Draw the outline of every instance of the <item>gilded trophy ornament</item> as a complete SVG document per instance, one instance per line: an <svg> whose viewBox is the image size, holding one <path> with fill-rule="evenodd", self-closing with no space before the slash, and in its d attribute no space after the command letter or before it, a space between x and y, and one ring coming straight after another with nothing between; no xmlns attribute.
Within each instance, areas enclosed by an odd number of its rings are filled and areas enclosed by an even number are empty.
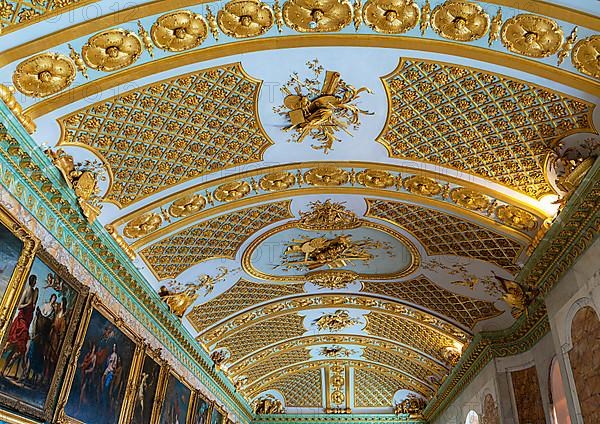
<svg viewBox="0 0 600 424"><path fill-rule="evenodd" d="M403 184L406 190L414 194L430 197L432 196L439 195L443 189L442 185L433 179L428 177L419 175L415 175L404 179Z"/></svg>
<svg viewBox="0 0 600 424"><path fill-rule="evenodd" d="M396 178L387 171L372 169L368 169L358 173L356 177L359 184L372 188L387 188L396 185Z"/></svg>
<svg viewBox="0 0 600 424"><path fill-rule="evenodd" d="M284 3L282 12L285 23L293 29L299 32L336 32L349 25L352 21L352 6L348 0L289 0Z"/></svg>
<svg viewBox="0 0 600 424"><path fill-rule="evenodd" d="M337 270L333 269L331 270L310 272L304 276L311 283L321 288L334 290L345 289L350 284L358 279L358 275L354 272L346 270Z"/></svg>
<svg viewBox="0 0 600 424"><path fill-rule="evenodd" d="M275 172L268 174L261 178L259 182L259 186L262 190L269 191L276 191L285 190L293 186L296 182L296 177L290 172L281 171L279 172Z"/></svg>
<svg viewBox="0 0 600 424"><path fill-rule="evenodd" d="M53 53L42 53L29 58L17 65L13 75L13 82L16 89L27 96L38 97L46 97L61 91L71 85L76 76L76 68L74 62L68 57L61 54Z"/></svg>
<svg viewBox="0 0 600 424"><path fill-rule="evenodd" d="M490 22L489 16L480 5L466 1L460 1L450 0L434 8L431 17L431 24L433 29L441 36L450 40L467 42L476 40L481 38L487 33Z"/></svg>
<svg viewBox="0 0 600 424"><path fill-rule="evenodd" d="M593 35L593 36L580 40L574 47L571 57L572 63L574 67L584 74L600 79L600 35Z"/></svg>
<svg viewBox="0 0 600 424"><path fill-rule="evenodd" d="M527 313L528 307L535 302L541 291L535 287L530 287L512 280L507 279L498 276L492 271L496 281L491 283L491 287L487 289L500 295L500 300L502 300L512 307L512 315L516 318L525 313Z"/></svg>
<svg viewBox="0 0 600 424"><path fill-rule="evenodd" d="M542 16L527 14L521 14L508 19L504 24L501 31L501 39L506 48L512 52L531 57L538 58L547 57L554 54L559 50L563 43L563 31L556 21Z"/></svg>
<svg viewBox="0 0 600 424"><path fill-rule="evenodd" d="M477 191L465 188L456 188L450 192L450 198L458 205L467 209L474 210L484 210L488 208L490 204L489 198L483 194Z"/></svg>
<svg viewBox="0 0 600 424"><path fill-rule="evenodd" d="M221 202L228 202L238 200L244 197L250 193L251 189L250 185L245 181L235 181L237 182L226 183L221 185L214 191L213 196L215 199Z"/></svg>
<svg viewBox="0 0 600 424"><path fill-rule="evenodd" d="M258 0L231 0L217 13L217 21L220 28L225 34L235 38L242 38L255 37L264 34L273 26L275 18L273 12L268 5Z"/></svg>
<svg viewBox="0 0 600 424"><path fill-rule="evenodd" d="M317 327L319 331L329 331L338 332L342 330L352 326L360 323L359 319L352 318L347 310L342 310L340 309L330 314L325 314L318 318L313 321L313 325Z"/></svg>
<svg viewBox="0 0 600 424"><path fill-rule="evenodd" d="M394 406L394 413L397 415L408 415L412 418L422 418L424 409L427 405L426 401L421 397L411 393L403 400Z"/></svg>
<svg viewBox="0 0 600 424"><path fill-rule="evenodd" d="M220 348L215 350L210 353L210 357L213 362L215 367L217 370L221 370L226 361L231 357L231 354L229 350L225 348Z"/></svg>
<svg viewBox="0 0 600 424"><path fill-rule="evenodd" d="M136 33L120 29L114 29L99 33L89 38L88 42L82 47L82 57L87 66L98 71L109 72L117 70L128 66L134 63L140 56L142 52L142 43Z"/></svg>
<svg viewBox="0 0 600 424"><path fill-rule="evenodd" d="M161 49L168 51L177 52L183 51L195 48L202 44L208 35L208 26L206 20L200 15L187 10L183 10L165 14L159 17L152 27L150 33L154 44Z"/></svg>
<svg viewBox="0 0 600 424"><path fill-rule="evenodd" d="M251 405L253 410L255 414L259 415L268 414L284 414L285 410L280 400L276 398L271 394L266 394L254 400Z"/></svg>
<svg viewBox="0 0 600 424"><path fill-rule="evenodd" d="M524 210L511 205L504 205L496 208L496 216L504 223L511 227L521 230L531 231L537 227L537 220L535 216Z"/></svg>
<svg viewBox="0 0 600 424"><path fill-rule="evenodd" d="M189 216L193 214L198 212L204 208L206 204L206 199L202 195L196 194L192 194L187 196L182 197L174 201L169 207L169 213L172 217L179 218Z"/></svg>
<svg viewBox="0 0 600 424"><path fill-rule="evenodd" d="M334 186L339 186L349 182L349 173L342 169L332 166L324 166L322 167L314 168L308 171L304 175L304 179L308 184L321 187Z"/></svg>
<svg viewBox="0 0 600 424"><path fill-rule="evenodd" d="M412 0L368 0L363 9L363 18L366 24L376 32L391 34L399 34L404 33L414 28L419 22L421 16L419 6Z"/></svg>
<svg viewBox="0 0 600 424"><path fill-rule="evenodd" d="M145 236L159 229L162 223L162 219L159 214L150 212L142 215L132 220L127 223L123 230L123 234L127 237L133 239Z"/></svg>
<svg viewBox="0 0 600 424"><path fill-rule="evenodd" d="M357 351L353 349L349 349L343 346L334 345L332 346L324 346L319 350L319 354L326 357L330 358L334 358L349 357L357 353Z"/></svg>
<svg viewBox="0 0 600 424"><path fill-rule="evenodd" d="M326 199L325 202L317 201L309 203L311 211L301 211L298 223L299 228L314 230L336 230L357 228L363 224L353 211L347 209L344 202L333 202L329 199Z"/></svg>

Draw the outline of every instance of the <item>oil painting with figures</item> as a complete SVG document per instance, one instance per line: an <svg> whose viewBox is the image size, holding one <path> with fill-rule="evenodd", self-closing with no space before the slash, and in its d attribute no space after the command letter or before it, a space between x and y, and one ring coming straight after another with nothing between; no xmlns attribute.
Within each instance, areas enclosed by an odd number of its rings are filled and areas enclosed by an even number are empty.
<svg viewBox="0 0 600 424"><path fill-rule="evenodd" d="M185 424L187 419L188 412L190 405L191 390L174 375L170 374L168 379L164 402L162 408L160 420L160 424Z"/></svg>
<svg viewBox="0 0 600 424"><path fill-rule="evenodd" d="M23 242L16 237L9 229L2 225L0 225L0 298L1 300L7 288L18 261L21 252L23 247Z"/></svg>
<svg viewBox="0 0 600 424"><path fill-rule="evenodd" d="M146 424L151 422L155 397L161 369L160 365L150 357L146 356L144 360L143 366L136 394L135 393L134 414L132 420L132 424Z"/></svg>
<svg viewBox="0 0 600 424"><path fill-rule="evenodd" d="M123 404L126 388L136 347L135 343L109 320L98 311L93 310L78 360L77 367L65 409L65 414L87 424L114 424L118 422Z"/></svg>
<svg viewBox="0 0 600 424"><path fill-rule="evenodd" d="M213 408L213 410L211 414L211 423L209 424L223 424L223 415L217 408Z"/></svg>
<svg viewBox="0 0 600 424"><path fill-rule="evenodd" d="M208 420L209 418L210 403L199 394L196 398L195 405L194 409L195 409L193 417L193 424L209 424Z"/></svg>
<svg viewBox="0 0 600 424"><path fill-rule="evenodd" d="M13 399L39 410L45 408L59 362L64 341L71 338L69 329L75 311L79 309L78 292L72 285L68 283L36 256L24 286L12 320L7 329L0 358L0 397L4 403L10 403Z"/></svg>

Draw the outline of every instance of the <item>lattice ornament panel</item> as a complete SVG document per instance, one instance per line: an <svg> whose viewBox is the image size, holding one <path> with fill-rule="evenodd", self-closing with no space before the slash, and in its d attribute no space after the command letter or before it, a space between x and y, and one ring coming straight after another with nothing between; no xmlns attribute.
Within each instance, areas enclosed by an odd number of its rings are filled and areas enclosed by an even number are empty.
<svg viewBox="0 0 600 424"><path fill-rule="evenodd" d="M363 358L374 362L389 366L395 369L402 371L423 382L428 382L432 373L424 367L408 359L397 353L366 347L363 352Z"/></svg>
<svg viewBox="0 0 600 424"><path fill-rule="evenodd" d="M279 369L293 365L300 362L308 361L311 357L308 348L300 348L271 357L267 360L259 362L244 371L244 375L248 376L250 381L255 381L264 376Z"/></svg>
<svg viewBox="0 0 600 424"><path fill-rule="evenodd" d="M285 402L287 407L320 407L322 403L321 378L321 374L320 369L312 369L304 372L283 377L267 387L278 391L284 396Z"/></svg>
<svg viewBox="0 0 600 424"><path fill-rule="evenodd" d="M369 370L364 370L359 368L354 370L354 407L392 407L393 397L397 390L404 389L408 389L403 382L387 375Z"/></svg>

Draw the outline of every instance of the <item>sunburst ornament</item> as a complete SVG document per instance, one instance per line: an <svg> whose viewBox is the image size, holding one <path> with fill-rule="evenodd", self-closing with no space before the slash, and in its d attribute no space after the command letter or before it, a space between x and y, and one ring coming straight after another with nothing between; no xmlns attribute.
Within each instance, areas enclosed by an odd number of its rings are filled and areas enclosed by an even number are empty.
<svg viewBox="0 0 600 424"><path fill-rule="evenodd" d="M310 137L317 143L311 146L317 150L322 150L326 154L333 149L334 142L341 140L337 133L344 132L352 137L352 130L356 130L360 125L360 115L373 115L373 113L359 108L356 103L361 93L366 92L372 94L370 88L362 87L358 89L342 80L339 72L326 70L316 59L306 63L313 76L302 79L298 73L293 73L288 81L281 89L286 96L282 106L273 108L275 112L285 116L290 125L285 127L284 131L294 133L288 141L303 142L305 138Z"/></svg>

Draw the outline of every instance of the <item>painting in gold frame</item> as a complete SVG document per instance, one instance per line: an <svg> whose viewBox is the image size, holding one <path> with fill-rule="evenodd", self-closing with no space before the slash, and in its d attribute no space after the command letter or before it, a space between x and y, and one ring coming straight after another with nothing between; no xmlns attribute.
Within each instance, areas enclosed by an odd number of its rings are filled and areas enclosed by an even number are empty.
<svg viewBox="0 0 600 424"><path fill-rule="evenodd" d="M140 369L140 373L137 377L133 399L132 415L129 419L130 424L153 424L157 422L159 411L155 406L158 402L165 375L165 362L160 357L160 348L155 351L146 346L142 364Z"/></svg>
<svg viewBox="0 0 600 424"><path fill-rule="evenodd" d="M165 383L162 399L162 405L160 411L160 415L159 424L184 424L191 421L192 407L192 395L193 391L191 387L186 383L184 379L171 370Z"/></svg>
<svg viewBox="0 0 600 424"><path fill-rule="evenodd" d="M91 295L76 338L56 410L56 419L57 423L96 424L114 424L126 422L132 409L135 378L139 375L144 353L142 342L125 323L101 302L96 295Z"/></svg>
<svg viewBox="0 0 600 424"><path fill-rule="evenodd" d="M226 417L225 411L220 407L218 406L216 402L213 402L213 404L210 416L210 424L224 424Z"/></svg>
<svg viewBox="0 0 600 424"><path fill-rule="evenodd" d="M194 395L193 408L192 406L193 412L192 417L191 424L209 424L210 420L210 413L212 405L210 401L205 398L198 390Z"/></svg>
<svg viewBox="0 0 600 424"><path fill-rule="evenodd" d="M63 265L58 264L54 258L41 249L35 256L26 276L26 284L22 285L14 311L2 340L0 352L0 405L36 419L51 420L54 412L55 401L67 360L65 352L72 343L88 290L73 277Z"/></svg>

